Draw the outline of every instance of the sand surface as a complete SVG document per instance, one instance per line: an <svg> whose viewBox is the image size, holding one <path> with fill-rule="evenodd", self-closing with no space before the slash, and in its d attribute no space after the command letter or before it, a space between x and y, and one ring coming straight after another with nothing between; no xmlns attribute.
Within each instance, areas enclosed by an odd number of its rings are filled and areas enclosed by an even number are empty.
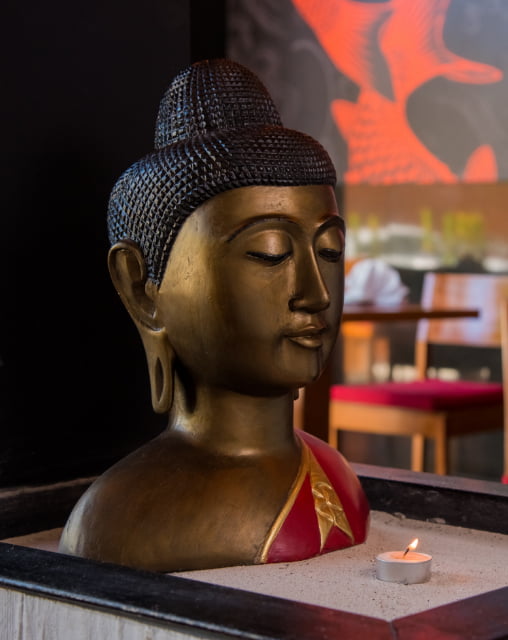
<svg viewBox="0 0 508 640"><path fill-rule="evenodd" d="M424 522L374 511L371 517L371 527L367 542L361 545L304 561L269 565L245 566L177 573L173 574L202 581L374 617L391 620L499 588L508 586L508 536L430 522ZM418 550L433 555L431 581L422 584L408 585L378 581L375 576L375 558L378 553L405 548L417 536L420 541ZM4 541L52 551L56 551L60 528L49 531L10 539Z"/></svg>

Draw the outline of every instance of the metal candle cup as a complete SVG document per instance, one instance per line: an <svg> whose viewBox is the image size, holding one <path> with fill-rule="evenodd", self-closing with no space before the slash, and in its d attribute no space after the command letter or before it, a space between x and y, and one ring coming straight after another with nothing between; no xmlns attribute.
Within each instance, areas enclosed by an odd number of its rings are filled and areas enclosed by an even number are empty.
<svg viewBox="0 0 508 640"><path fill-rule="evenodd" d="M376 576L379 580L407 584L423 583L429 580L431 575L431 566L432 556L430 555L413 551L390 551L379 554L376 558Z"/></svg>

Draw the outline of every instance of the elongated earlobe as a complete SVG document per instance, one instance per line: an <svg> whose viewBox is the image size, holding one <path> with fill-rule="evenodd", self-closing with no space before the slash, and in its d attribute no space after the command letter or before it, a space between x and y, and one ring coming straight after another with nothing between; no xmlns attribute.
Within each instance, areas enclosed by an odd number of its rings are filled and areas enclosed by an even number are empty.
<svg viewBox="0 0 508 640"><path fill-rule="evenodd" d="M174 376L174 352L170 344L165 330L157 332L151 331L143 327L140 331L145 349L148 367L150 383L152 407L156 413L167 413L171 409L173 398Z"/></svg>

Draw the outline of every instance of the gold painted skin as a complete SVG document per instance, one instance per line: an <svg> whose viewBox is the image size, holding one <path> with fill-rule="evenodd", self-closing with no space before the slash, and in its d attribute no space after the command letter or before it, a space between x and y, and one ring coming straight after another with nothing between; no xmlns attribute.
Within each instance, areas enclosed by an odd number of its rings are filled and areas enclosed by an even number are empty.
<svg viewBox="0 0 508 640"><path fill-rule="evenodd" d="M265 539L287 499L298 472L302 453L292 426L293 399L297 389L317 379L335 343L342 310L344 230L332 187L319 185L291 187L254 186L225 191L202 204L183 224L172 250L159 290L146 277L143 257L134 243L119 243L110 250L109 265L113 281L141 335L147 356L154 409L169 412L168 429L102 474L77 504L62 535L59 551L156 571L173 571L254 563L261 556Z"/></svg>

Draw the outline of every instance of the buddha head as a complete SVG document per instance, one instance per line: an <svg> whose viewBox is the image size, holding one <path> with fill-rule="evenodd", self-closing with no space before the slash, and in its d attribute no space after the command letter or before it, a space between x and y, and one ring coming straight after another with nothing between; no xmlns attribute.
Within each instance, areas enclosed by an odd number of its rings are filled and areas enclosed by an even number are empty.
<svg viewBox="0 0 508 640"><path fill-rule="evenodd" d="M258 396L274 396L293 392L318 378L335 342L342 308L344 228L335 199L336 172L325 149L310 136L284 127L270 95L257 77L244 66L227 59L196 62L176 76L162 98L156 122L155 150L125 171L114 185L109 201L108 230L111 246L107 260L113 283L139 331L146 352L154 411L164 413L171 408L176 383L187 390L190 403L197 384Z"/></svg>
<svg viewBox="0 0 508 640"><path fill-rule="evenodd" d="M154 411L168 414L168 426L157 436L119 461L93 482L72 510L58 546L62 552L161 572L302 559L364 541L368 522L368 506L359 481L340 453L310 434L294 428L293 401L300 388L319 378L336 339L342 310L344 277L344 223L335 202L335 171L324 148L308 135L285 128L269 95L255 75L238 63L222 59L197 62L177 75L162 98L156 124L155 150L121 174L111 193L108 215L110 246L108 264L113 283L140 334L146 352Z"/></svg>

